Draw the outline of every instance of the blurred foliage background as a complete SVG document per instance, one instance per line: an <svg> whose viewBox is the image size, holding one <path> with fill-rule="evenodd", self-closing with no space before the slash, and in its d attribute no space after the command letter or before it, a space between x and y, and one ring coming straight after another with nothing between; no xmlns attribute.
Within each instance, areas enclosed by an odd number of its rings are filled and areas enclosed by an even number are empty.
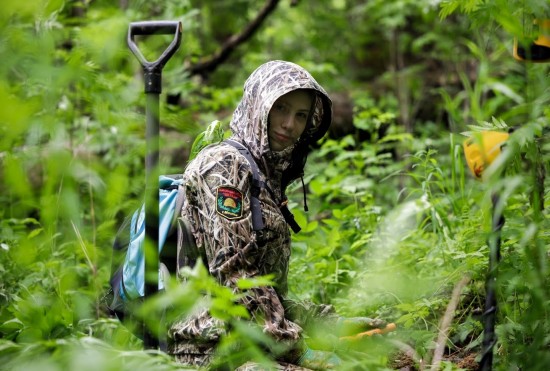
<svg viewBox="0 0 550 371"><path fill-rule="evenodd" d="M182 172L193 140L213 119L228 123L247 76L260 64L273 58L293 61L308 69L333 97L335 114L331 132L309 159L306 173L309 213L303 211L300 184L290 188L292 209L304 231L293 237L294 252L290 275L291 296L332 304L341 315L378 317L397 323L397 331L343 351L343 369L426 369L475 369L481 353L482 326L492 209L491 195L500 194L499 208L505 217L497 282L497 343L494 349L496 369L544 369L550 362L550 341L548 249L550 241L548 176L550 100L549 65L520 62L512 57L513 39L528 40L537 32L532 20L550 17L549 2L533 0L333 0L209 1L187 0L79 0L5 1L0 10L0 206L0 369L102 369L107 370L176 369L167 355L142 349L140 341L102 310L101 300L108 286L112 243L120 221L140 203L144 188L145 102L141 68L125 43L129 22L147 20L180 20L183 25L183 44L163 70L161 173ZM513 129L506 151L488 170L483 182L474 180L467 170L461 146L468 133L484 130L507 131ZM233 298L198 269L191 274L195 290L206 290L220 299L211 308L223 317L235 310ZM246 338L244 353L264 362L260 346L268 340L235 323L235 333L223 341L220 353L230 354L233 344ZM155 36L139 41L146 58L161 54L172 36ZM179 287L166 299L183 312L192 308L195 295ZM327 347L324 336L312 329L310 346ZM446 315L455 287L459 287L457 309Z"/></svg>

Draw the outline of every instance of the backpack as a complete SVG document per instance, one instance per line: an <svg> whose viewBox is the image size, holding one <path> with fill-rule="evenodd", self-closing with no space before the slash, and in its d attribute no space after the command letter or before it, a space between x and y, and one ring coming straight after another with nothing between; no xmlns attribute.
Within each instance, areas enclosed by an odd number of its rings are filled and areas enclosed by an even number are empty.
<svg viewBox="0 0 550 371"><path fill-rule="evenodd" d="M182 174L176 175L160 175L159 180L159 229L158 233L159 269L158 290L163 290L168 277L176 275L178 268L185 266L193 266L200 255L191 232L188 220L181 216L180 212L185 200L185 190ZM131 312L131 307L135 301L143 298L145 291L145 271L144 252L145 230L145 207L143 203L140 208L124 221L118 231L113 245L112 274L110 281L110 296L107 305L109 312L122 320ZM252 173L251 207L253 230L258 231L264 228L260 203L258 196L265 183L260 180L259 169L248 149L238 142L229 139L224 141L233 146L248 160Z"/></svg>

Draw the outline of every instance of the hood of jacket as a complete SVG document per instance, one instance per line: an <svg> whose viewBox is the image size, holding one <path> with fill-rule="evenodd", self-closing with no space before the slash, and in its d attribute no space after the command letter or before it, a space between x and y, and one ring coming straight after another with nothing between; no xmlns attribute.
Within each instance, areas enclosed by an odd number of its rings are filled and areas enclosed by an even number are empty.
<svg viewBox="0 0 550 371"><path fill-rule="evenodd" d="M243 96L234 113L230 125L231 131L249 150L256 159L262 159L266 157L279 158L290 161L290 172L295 174L286 173L287 183L298 177L303 169L309 145L315 142L324 136L332 122L332 103L326 92L304 68L291 62L275 60L263 64L254 71L245 82ZM315 92L314 107L306 128L298 141L292 146L282 151L274 156L269 146L268 129L268 114L275 101L283 95L298 89L309 89Z"/></svg>

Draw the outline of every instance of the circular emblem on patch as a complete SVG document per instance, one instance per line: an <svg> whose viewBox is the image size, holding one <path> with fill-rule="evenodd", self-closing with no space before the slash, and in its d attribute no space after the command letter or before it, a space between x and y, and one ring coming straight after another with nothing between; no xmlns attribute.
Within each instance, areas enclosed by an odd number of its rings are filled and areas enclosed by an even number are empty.
<svg viewBox="0 0 550 371"><path fill-rule="evenodd" d="M216 209L217 213L230 220L238 219L242 217L243 213L243 195L241 191L233 187L227 186L221 186L217 188L216 199Z"/></svg>

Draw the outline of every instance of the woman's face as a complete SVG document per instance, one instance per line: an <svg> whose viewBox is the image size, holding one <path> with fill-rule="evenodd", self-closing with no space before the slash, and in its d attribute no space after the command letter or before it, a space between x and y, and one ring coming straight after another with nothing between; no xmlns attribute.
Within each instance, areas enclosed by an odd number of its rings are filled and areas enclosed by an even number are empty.
<svg viewBox="0 0 550 371"><path fill-rule="evenodd" d="M268 131L269 141L270 147L272 151L280 151L294 144L303 132L306 126L309 112L312 104L312 96L307 90L295 90L284 95L277 99L270 110L268 118L269 122Z"/></svg>

